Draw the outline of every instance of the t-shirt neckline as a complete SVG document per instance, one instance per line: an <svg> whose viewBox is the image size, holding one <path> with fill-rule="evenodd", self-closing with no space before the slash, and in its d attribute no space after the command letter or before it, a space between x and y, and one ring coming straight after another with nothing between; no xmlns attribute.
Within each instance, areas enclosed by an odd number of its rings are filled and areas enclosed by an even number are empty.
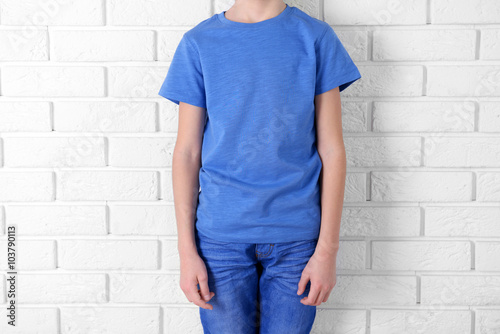
<svg viewBox="0 0 500 334"><path fill-rule="evenodd" d="M267 26L277 22L284 19L285 17L289 15L293 7L286 4L285 9L281 13L274 17L261 21L253 23L239 22L230 20L225 17L225 11L219 13L217 16L220 22L234 27L245 28L257 28Z"/></svg>

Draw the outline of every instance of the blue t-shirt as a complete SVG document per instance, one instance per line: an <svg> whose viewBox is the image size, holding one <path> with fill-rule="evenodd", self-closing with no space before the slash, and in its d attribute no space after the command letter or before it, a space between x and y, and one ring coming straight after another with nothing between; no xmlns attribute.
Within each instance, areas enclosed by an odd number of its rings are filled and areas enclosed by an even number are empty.
<svg viewBox="0 0 500 334"><path fill-rule="evenodd" d="M314 96L338 87L341 92L362 76L330 25L310 16L298 8L288 5L278 16L256 23L245 23L228 20L223 12L214 15L185 32L175 52L159 95L177 104L181 101L207 109L202 148L202 165L199 172L200 191L197 204L195 226L199 233L223 242L260 243L274 243L314 239L320 236L321 210L319 177L322 167L316 144L315 111Z"/></svg>

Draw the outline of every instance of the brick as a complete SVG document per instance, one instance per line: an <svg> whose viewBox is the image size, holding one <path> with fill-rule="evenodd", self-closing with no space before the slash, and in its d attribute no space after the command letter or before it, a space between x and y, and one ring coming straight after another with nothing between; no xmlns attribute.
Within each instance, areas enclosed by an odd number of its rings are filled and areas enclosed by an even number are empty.
<svg viewBox="0 0 500 334"><path fill-rule="evenodd" d="M0 189L3 189L0 193L0 201L4 202L15 201L31 202L34 201L50 201L54 200L54 191L53 172L28 172L14 171L10 172L4 171L0 173Z"/></svg>
<svg viewBox="0 0 500 334"><path fill-rule="evenodd" d="M52 130L50 111L50 104L47 102L0 102L0 132L48 132Z"/></svg>
<svg viewBox="0 0 500 334"><path fill-rule="evenodd" d="M498 260L500 257L500 242L486 242L478 241L476 243L475 254L476 252L475 267L476 271L500 271L500 263Z"/></svg>
<svg viewBox="0 0 500 334"><path fill-rule="evenodd" d="M446 60L475 60L476 31L472 29L450 30L438 30L434 29L430 30L409 30L379 30L373 32L373 60L378 61L400 61L437 60L441 61Z"/></svg>
<svg viewBox="0 0 500 334"><path fill-rule="evenodd" d="M341 270L364 270L366 266L366 245L365 241L354 241L342 240L337 254L337 268Z"/></svg>
<svg viewBox="0 0 500 334"><path fill-rule="evenodd" d="M6 230L5 225L5 212L4 214L5 208L2 206L0 206L0 236L4 234Z"/></svg>
<svg viewBox="0 0 500 334"><path fill-rule="evenodd" d="M496 206L488 207L431 207L425 207L425 236L431 236L454 237L500 237L500 224L498 224L500 213L500 207Z"/></svg>
<svg viewBox="0 0 500 334"><path fill-rule="evenodd" d="M45 270L56 269L56 246L54 241L50 240L23 240L16 248L16 269L21 270ZM3 268L7 268L7 257L5 256L0 258L0 266ZM8 249L7 241L0 241L0 246L4 249ZM16 234L18 231L16 227Z"/></svg>
<svg viewBox="0 0 500 334"><path fill-rule="evenodd" d="M21 333L57 333L59 328L58 311L56 307L51 308L45 307L16 307L16 315L17 319L15 327L8 324L7 320L0 322L0 332L5 333L10 333L14 334ZM19 321L19 319L30 319L30 321Z"/></svg>
<svg viewBox="0 0 500 334"><path fill-rule="evenodd" d="M432 65L427 67L428 70L427 75L427 96L500 96L500 73L497 66L487 66L489 65L475 66L445 65Z"/></svg>
<svg viewBox="0 0 500 334"><path fill-rule="evenodd" d="M158 92L167 73L169 67L144 67L132 66L128 67L118 66L109 67L109 95L115 97L132 97L136 98L149 97L159 97Z"/></svg>
<svg viewBox="0 0 500 334"><path fill-rule="evenodd" d="M0 44L2 47L0 50L0 61L41 61L48 60L48 39L47 30L45 29L29 28L31 29L4 29L0 30Z"/></svg>
<svg viewBox="0 0 500 334"><path fill-rule="evenodd" d="M4 25L11 25L30 26L34 25L41 26L74 25L87 25L91 26L104 24L103 0L89 0L85 1L71 0L54 0L50 1L28 0L21 1L13 0L0 0L0 21Z"/></svg>
<svg viewBox="0 0 500 334"><path fill-rule="evenodd" d="M490 132L497 133L500 128L500 102L481 102L480 106L478 130L481 132Z"/></svg>
<svg viewBox="0 0 500 334"><path fill-rule="evenodd" d="M59 261L59 267L65 269L89 270L120 269L151 270L158 269L158 242L155 240L146 240L142 241L136 240L61 240L58 245Z"/></svg>
<svg viewBox="0 0 500 334"><path fill-rule="evenodd" d="M500 29L482 29L481 32L481 41L480 58L488 60L500 60Z"/></svg>
<svg viewBox="0 0 500 334"><path fill-rule="evenodd" d="M106 207L103 205L11 205L5 208L8 214L8 224L12 224L17 225L17 231L18 235L38 235L43 236L66 235L107 235L106 218Z"/></svg>
<svg viewBox="0 0 500 334"><path fill-rule="evenodd" d="M177 231L175 213L175 209L173 205L119 205L109 204L110 228L111 234L122 235L164 235L177 236Z"/></svg>
<svg viewBox="0 0 500 334"><path fill-rule="evenodd" d="M312 16L316 18L320 18L320 5L319 1L315 0L304 1L300 0L291 0L287 2L289 5L294 6L298 8ZM223 3L221 4L227 3L227 0L215 0L216 3ZM223 9L225 10L229 6L225 6Z"/></svg>
<svg viewBox="0 0 500 334"><path fill-rule="evenodd" d="M464 101L462 102L450 102L446 101L432 102L421 102L379 101L375 101L373 105L373 110L372 115L374 132L470 132L474 131L474 120L475 106L473 102Z"/></svg>
<svg viewBox="0 0 500 334"><path fill-rule="evenodd" d="M366 328L367 314L365 310L351 310L333 309L317 308L316 316L311 333L338 333L361 334L366 334Z"/></svg>
<svg viewBox="0 0 500 334"><path fill-rule="evenodd" d="M355 83L346 90L344 96L349 97L364 96L368 97L387 96L422 96L423 90L423 70L422 66L387 65L383 66L363 65L358 65L362 78Z"/></svg>
<svg viewBox="0 0 500 334"><path fill-rule="evenodd" d="M134 137L130 138L120 137L109 137L109 165L115 167L170 167L172 164L172 159L176 138L172 137L154 138L140 138Z"/></svg>
<svg viewBox="0 0 500 334"><path fill-rule="evenodd" d="M41 303L45 304L78 303L102 303L107 302L106 283L106 274L81 274L77 273L65 274L18 274L17 288L19 292L17 300L20 303Z"/></svg>
<svg viewBox="0 0 500 334"><path fill-rule="evenodd" d="M104 101L93 101L89 102L79 101L56 101L54 104L54 130L60 132L156 132L156 104L153 102L143 102L121 101L110 102Z"/></svg>
<svg viewBox="0 0 500 334"><path fill-rule="evenodd" d="M156 172L152 171L62 171L58 174L57 181L57 199L65 201L80 200L121 200L152 201L158 199L158 176Z"/></svg>
<svg viewBox="0 0 500 334"><path fill-rule="evenodd" d="M211 2L208 0L188 0L177 2L168 2L160 0L151 0L143 3L132 0L110 0L107 7L109 12L110 24L115 25L175 25L180 26L191 25L195 25L211 16Z"/></svg>
<svg viewBox="0 0 500 334"><path fill-rule="evenodd" d="M81 96L96 97L104 96L104 71L102 67L48 66L32 67L14 66L3 67L1 84L3 96L8 96L65 97Z"/></svg>
<svg viewBox="0 0 500 334"><path fill-rule="evenodd" d="M364 61L368 60L368 37L366 31L352 30L343 30L335 28L335 31L341 42L348 52L353 61Z"/></svg>
<svg viewBox="0 0 500 334"><path fill-rule="evenodd" d="M471 333L471 328L472 318L471 311L467 310L410 310L376 309L371 311L370 324L370 334L401 333L416 333L437 334L446 333L467 334Z"/></svg>
<svg viewBox="0 0 500 334"><path fill-rule="evenodd" d="M442 306L447 305L472 306L479 306L498 305L500 302L500 295L498 292L498 286L500 286L500 276L484 275L486 276L474 275L466 275L462 276L454 275L430 275L423 274L421 278L421 306L426 305L438 305Z"/></svg>
<svg viewBox="0 0 500 334"><path fill-rule="evenodd" d="M369 304L384 305L414 305L416 302L416 277L408 276L394 276L342 275L337 275L337 282L327 302L323 304L324 306L333 305L365 305Z"/></svg>
<svg viewBox="0 0 500 334"><path fill-rule="evenodd" d="M477 201L494 201L496 202L500 201L500 173L490 172L477 172Z"/></svg>
<svg viewBox="0 0 500 334"><path fill-rule="evenodd" d="M479 137L475 138L453 137L444 137L428 145L424 145L425 149L424 158L424 163L426 166L439 167L500 167L500 138L494 137Z"/></svg>
<svg viewBox="0 0 500 334"><path fill-rule="evenodd" d="M19 137L5 138L5 165L9 167L97 167L106 165L105 156L105 146L104 137L90 136L84 137Z"/></svg>
<svg viewBox="0 0 500 334"><path fill-rule="evenodd" d="M50 35L51 41L51 60L58 61L152 61L155 57L155 36L153 31L133 31L129 30L125 31L105 30L101 31L63 30L53 30Z"/></svg>
<svg viewBox="0 0 500 334"><path fill-rule="evenodd" d="M432 0L430 8L431 8L431 13L430 15L432 24L475 24L500 23L500 7L497 1L493 0L471 0L467 1L445 0Z"/></svg>
<svg viewBox="0 0 500 334"><path fill-rule="evenodd" d="M421 154L421 141L420 137L348 137L344 139L347 158L347 165L351 167L386 166L420 166Z"/></svg>
<svg viewBox="0 0 500 334"><path fill-rule="evenodd" d="M165 132L178 132L178 118L179 106L171 101L165 99L161 99L158 103L159 109L159 123L160 131Z"/></svg>
<svg viewBox="0 0 500 334"><path fill-rule="evenodd" d="M3 303L7 302L6 301L6 283L4 283L4 281L7 282L6 280L7 278L6 276L2 274L1 276L2 280L0 282L0 289L1 287L0 294L0 301Z"/></svg>
<svg viewBox="0 0 500 334"><path fill-rule="evenodd" d="M162 312L163 318L164 330L166 330L166 333L173 333L177 332L182 333L203 333L203 329L200 318L199 311L199 307L194 308L194 307L169 307Z"/></svg>
<svg viewBox="0 0 500 334"><path fill-rule="evenodd" d="M355 173L349 172L346 176L344 199L345 202L366 202L366 173Z"/></svg>
<svg viewBox="0 0 500 334"><path fill-rule="evenodd" d="M498 330L498 325L500 321L500 312L496 309L477 309L475 312L476 316L475 323L475 333L495 333L496 330Z"/></svg>
<svg viewBox="0 0 500 334"><path fill-rule="evenodd" d="M416 207L356 207L344 206L342 213L342 219L340 233L341 236L352 237L401 237L418 236L420 232L420 208Z"/></svg>
<svg viewBox="0 0 500 334"><path fill-rule="evenodd" d="M188 31L186 30L166 30L164 31L158 31L158 60L163 61L171 61L179 43L184 34Z"/></svg>
<svg viewBox="0 0 500 334"><path fill-rule="evenodd" d="M372 180L371 184L372 188L372 201L395 201L472 201L472 173L468 172L419 172L421 171L407 172L388 171L386 172L372 172Z"/></svg>
<svg viewBox="0 0 500 334"><path fill-rule="evenodd" d="M342 115L342 122L343 132L350 133L367 132L367 121L368 117L367 112L367 102L353 102L341 101Z"/></svg>
<svg viewBox="0 0 500 334"><path fill-rule="evenodd" d="M383 241L376 240L372 242L372 270L398 270L419 271L426 270L447 271L445 270L467 271L471 269L471 246L469 242L465 241Z"/></svg>
<svg viewBox="0 0 500 334"><path fill-rule="evenodd" d="M174 201L173 191L172 176L172 171L173 170L169 169L167 170L163 170L161 173L161 192L162 192L161 196L162 200L170 201Z"/></svg>
<svg viewBox="0 0 500 334"><path fill-rule="evenodd" d="M342 4L334 1L324 1L324 13L325 21L333 25L407 25L426 24L426 1L422 0L395 1L387 0L362 0L358 1L353 1Z"/></svg>
<svg viewBox="0 0 500 334"><path fill-rule="evenodd" d="M77 329L82 332L121 333L134 333L155 334L160 333L160 307L97 307L93 306L91 307L77 307L71 308L63 307L61 310L61 327L63 332L71 332ZM90 316L93 321L88 321Z"/></svg>
<svg viewBox="0 0 500 334"><path fill-rule="evenodd" d="M162 260L162 264L161 266L162 270L180 270L180 261L178 249L178 244L177 240L162 240L161 242L162 248L162 252L161 256Z"/></svg>
<svg viewBox="0 0 500 334"><path fill-rule="evenodd" d="M109 293L111 302L120 303L135 303L156 304L160 303L177 304L190 304L180 287L179 276L172 274L154 275L156 274L138 274L116 273L110 273L110 289Z"/></svg>

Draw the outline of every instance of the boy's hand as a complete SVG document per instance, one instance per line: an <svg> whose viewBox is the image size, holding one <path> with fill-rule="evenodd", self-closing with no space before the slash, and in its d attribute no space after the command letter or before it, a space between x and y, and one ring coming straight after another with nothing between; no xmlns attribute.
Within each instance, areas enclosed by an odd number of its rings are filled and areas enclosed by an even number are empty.
<svg viewBox="0 0 500 334"><path fill-rule="evenodd" d="M302 272L302 275L298 285L298 289L297 294L300 295L304 292L306 286L309 280L311 281L310 290L307 297L302 298L300 302L304 304L304 305L317 306L327 301L332 290L336 283L336 253L332 253L322 252L317 249Z"/></svg>
<svg viewBox="0 0 500 334"><path fill-rule="evenodd" d="M196 253L194 253L188 256L181 257L181 263L180 286L189 301L205 309L213 310L213 305L206 303L216 294L209 291L207 270L204 262L200 256ZM201 289L198 289L197 285L198 283Z"/></svg>

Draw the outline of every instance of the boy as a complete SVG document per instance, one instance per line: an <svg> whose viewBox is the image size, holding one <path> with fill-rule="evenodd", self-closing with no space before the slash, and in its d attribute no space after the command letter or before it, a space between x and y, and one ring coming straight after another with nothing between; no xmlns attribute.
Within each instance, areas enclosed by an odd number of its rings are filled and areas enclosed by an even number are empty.
<svg viewBox="0 0 500 334"><path fill-rule="evenodd" d="M330 25L280 0L237 0L229 10L213 15L185 33L178 46L159 94L179 105L179 129L173 159L173 185L181 267L180 285L188 300L199 306L201 322L206 333L310 333L315 317L317 306L326 301L336 282L336 256L339 245L339 232L345 185L346 159L342 136L340 92L362 77Z"/></svg>

